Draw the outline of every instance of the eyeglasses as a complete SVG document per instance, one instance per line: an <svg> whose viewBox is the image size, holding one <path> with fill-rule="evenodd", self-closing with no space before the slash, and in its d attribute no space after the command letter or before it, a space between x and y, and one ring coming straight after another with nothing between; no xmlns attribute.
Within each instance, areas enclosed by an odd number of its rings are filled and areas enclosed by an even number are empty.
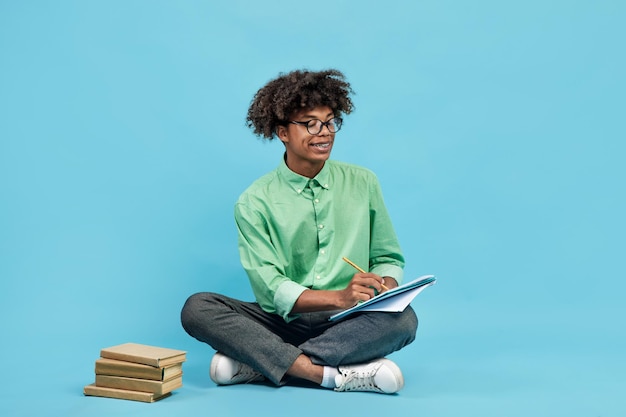
<svg viewBox="0 0 626 417"><path fill-rule="evenodd" d="M305 126L309 134L316 135L320 134L325 125L331 133L335 133L339 131L341 127L343 119L339 117L335 117L325 122L318 119L312 119L308 121L304 122L298 121L288 121L290 123L298 125Z"/></svg>

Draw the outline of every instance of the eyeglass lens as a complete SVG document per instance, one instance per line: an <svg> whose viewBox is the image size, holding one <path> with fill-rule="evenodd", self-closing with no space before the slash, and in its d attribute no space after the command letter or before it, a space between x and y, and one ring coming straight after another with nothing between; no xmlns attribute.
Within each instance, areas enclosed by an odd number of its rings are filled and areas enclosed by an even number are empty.
<svg viewBox="0 0 626 417"><path fill-rule="evenodd" d="M307 125L307 129L310 134L315 135L319 134L322 130L324 125L328 127L329 131L332 133L336 133L340 129L341 125L341 118L333 118L325 122L323 122L317 119L313 119L309 121Z"/></svg>

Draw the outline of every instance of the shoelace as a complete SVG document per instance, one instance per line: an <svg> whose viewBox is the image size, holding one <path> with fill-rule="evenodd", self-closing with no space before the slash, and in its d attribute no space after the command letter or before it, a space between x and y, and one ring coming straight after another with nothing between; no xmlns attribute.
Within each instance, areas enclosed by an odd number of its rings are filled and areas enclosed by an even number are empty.
<svg viewBox="0 0 626 417"><path fill-rule="evenodd" d="M235 382L252 382L263 378L263 376L259 373L249 366L242 363L240 365L238 372L233 376L232 381Z"/></svg>
<svg viewBox="0 0 626 417"><path fill-rule="evenodd" d="M348 373L343 375L343 381L340 387L336 388L336 391L370 391L383 392L375 383L374 378L381 364L377 364L376 366L365 372L358 372L350 369Z"/></svg>

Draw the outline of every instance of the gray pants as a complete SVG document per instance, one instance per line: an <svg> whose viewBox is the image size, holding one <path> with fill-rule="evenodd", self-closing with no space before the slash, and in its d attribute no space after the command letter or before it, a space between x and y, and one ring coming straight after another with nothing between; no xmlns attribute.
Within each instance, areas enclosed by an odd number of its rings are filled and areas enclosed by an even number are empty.
<svg viewBox="0 0 626 417"><path fill-rule="evenodd" d="M186 302L181 313L181 319L184 329L193 337L208 344L214 349L255 369L275 384L279 384L300 353L308 356L314 364L334 366L366 362L383 357L411 343L415 338L418 320L410 305L403 313L388 313L370 312L357 314L338 322L331 322L327 319L336 312L305 313L287 324L281 316L264 312L257 303L244 302L218 294L205 292L192 295Z"/></svg>

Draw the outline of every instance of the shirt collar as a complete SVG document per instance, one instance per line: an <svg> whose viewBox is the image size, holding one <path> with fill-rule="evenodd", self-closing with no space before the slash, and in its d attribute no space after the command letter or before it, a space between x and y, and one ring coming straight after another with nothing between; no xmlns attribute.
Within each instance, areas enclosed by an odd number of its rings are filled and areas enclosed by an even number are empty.
<svg viewBox="0 0 626 417"><path fill-rule="evenodd" d="M317 183L320 186L325 189L329 189L330 170L328 160L324 165L321 171L312 179L298 174L292 171L287 165L284 158L282 158L278 170L279 174L283 177L291 188L299 194L306 188L310 181Z"/></svg>
<svg viewBox="0 0 626 417"><path fill-rule="evenodd" d="M328 167L332 164L327 160L322 169L315 177L313 180L317 182L319 186L320 186L325 189L329 189L330 183L330 167Z"/></svg>

